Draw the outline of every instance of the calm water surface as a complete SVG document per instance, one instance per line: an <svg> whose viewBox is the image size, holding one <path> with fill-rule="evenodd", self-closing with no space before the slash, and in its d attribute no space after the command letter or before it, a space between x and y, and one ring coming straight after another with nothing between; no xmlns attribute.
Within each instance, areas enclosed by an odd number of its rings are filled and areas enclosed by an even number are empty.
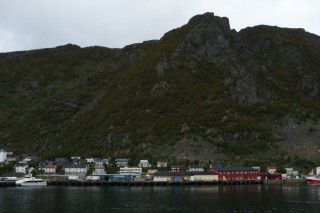
<svg viewBox="0 0 320 213"><path fill-rule="evenodd" d="M23 212L35 213L66 212L88 213L101 212L315 212L320 213L320 186L279 186L243 185L241 186L184 186L170 187L114 187L107 186L101 187L59 187L55 186L37 187L24 187L0 188L0 213Z"/></svg>

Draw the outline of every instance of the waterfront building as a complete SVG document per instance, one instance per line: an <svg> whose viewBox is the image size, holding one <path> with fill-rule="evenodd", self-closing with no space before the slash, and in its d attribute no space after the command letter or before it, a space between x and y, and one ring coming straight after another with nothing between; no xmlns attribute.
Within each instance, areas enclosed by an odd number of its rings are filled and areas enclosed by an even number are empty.
<svg viewBox="0 0 320 213"><path fill-rule="evenodd" d="M23 161L19 162L19 163L15 165L15 172L18 173L25 173L23 174L27 173L28 163L26 162L22 162Z"/></svg>
<svg viewBox="0 0 320 213"><path fill-rule="evenodd" d="M94 171L93 174L105 174L106 173L105 168L104 166L95 165Z"/></svg>
<svg viewBox="0 0 320 213"><path fill-rule="evenodd" d="M141 177L142 172L142 168L140 167L122 167L124 168L120 168L119 174L122 175L131 175L133 177Z"/></svg>
<svg viewBox="0 0 320 213"><path fill-rule="evenodd" d="M154 173L158 172L158 167L154 166L152 166L148 168L147 174L150 175L154 174Z"/></svg>
<svg viewBox="0 0 320 213"><path fill-rule="evenodd" d="M45 175L46 174L51 175L56 174L57 169L57 165L51 164L47 164L44 168Z"/></svg>
<svg viewBox="0 0 320 213"><path fill-rule="evenodd" d="M70 164L72 165L67 165L64 167L65 175L72 176L76 176L83 177L87 175L87 167L86 165L78 164Z"/></svg>
<svg viewBox="0 0 320 213"><path fill-rule="evenodd" d="M189 165L189 170L188 168L187 172L204 172L204 170L203 166L197 165Z"/></svg>
<svg viewBox="0 0 320 213"><path fill-rule="evenodd" d="M100 179L100 181L131 181L131 175L123 174L125 175L115 174L94 174L90 176L98 176Z"/></svg>
<svg viewBox="0 0 320 213"><path fill-rule="evenodd" d="M259 172L251 167L225 167L227 168L219 167L213 167L215 168L210 168L208 171L218 175L220 181L221 180L256 180L260 179Z"/></svg>
<svg viewBox="0 0 320 213"><path fill-rule="evenodd" d="M277 171L277 167L275 166L268 166L267 168L267 172L271 174L278 172Z"/></svg>
<svg viewBox="0 0 320 213"><path fill-rule="evenodd" d="M291 168L285 168L286 172L286 178L289 179L296 179L300 177L298 177L299 175L299 171L295 170L294 169L290 167Z"/></svg>
<svg viewBox="0 0 320 213"><path fill-rule="evenodd" d="M203 182L210 181L218 181L218 175L214 174L211 172L157 172L153 174L153 181L158 182L172 182L191 181L205 181Z"/></svg>

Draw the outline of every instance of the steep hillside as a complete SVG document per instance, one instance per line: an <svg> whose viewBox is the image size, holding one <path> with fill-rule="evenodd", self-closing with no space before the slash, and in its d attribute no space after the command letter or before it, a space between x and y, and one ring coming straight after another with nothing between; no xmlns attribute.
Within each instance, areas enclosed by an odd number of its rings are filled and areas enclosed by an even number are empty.
<svg viewBox="0 0 320 213"><path fill-rule="evenodd" d="M212 12L193 17L186 25L166 33L161 39L128 46L122 49L111 49L99 47L80 48L74 45L69 45L48 49L0 54L0 140L4 148L21 152L31 151L45 156L80 155L108 155L116 157L130 156L133 160L141 157L156 158L161 156L174 159L229 161L235 160L244 163L248 161L277 161L282 158L288 162L309 164L320 160L319 126L320 88L320 37L307 32L302 29L288 29L266 26L258 26L244 29L239 32L230 29L228 18L215 16ZM300 137L293 137L298 131Z"/></svg>

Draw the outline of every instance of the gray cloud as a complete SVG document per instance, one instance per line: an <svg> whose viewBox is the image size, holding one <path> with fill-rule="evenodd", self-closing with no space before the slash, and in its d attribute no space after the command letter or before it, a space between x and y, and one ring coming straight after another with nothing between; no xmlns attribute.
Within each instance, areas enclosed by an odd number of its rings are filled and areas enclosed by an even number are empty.
<svg viewBox="0 0 320 213"><path fill-rule="evenodd" d="M0 5L0 52L4 52L52 47L69 43L73 43L82 46L88 46L97 45L109 47L122 47L126 45L153 39L159 39L165 32L185 24L192 16L210 11L219 16L229 17L231 26L237 30L250 26L262 24L275 25L283 27L304 28L308 31L320 35L320 27L318 23L320 3L318 0L242 0L129 0L1 0Z"/></svg>

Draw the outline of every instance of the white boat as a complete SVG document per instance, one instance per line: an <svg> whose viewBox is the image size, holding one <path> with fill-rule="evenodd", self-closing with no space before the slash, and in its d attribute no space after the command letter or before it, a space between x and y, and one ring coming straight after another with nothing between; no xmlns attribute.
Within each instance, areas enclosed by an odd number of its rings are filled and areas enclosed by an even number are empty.
<svg viewBox="0 0 320 213"><path fill-rule="evenodd" d="M26 176L22 179L16 181L16 185L19 186L43 186L47 185L47 182L42 179L33 177L32 175L28 175Z"/></svg>

